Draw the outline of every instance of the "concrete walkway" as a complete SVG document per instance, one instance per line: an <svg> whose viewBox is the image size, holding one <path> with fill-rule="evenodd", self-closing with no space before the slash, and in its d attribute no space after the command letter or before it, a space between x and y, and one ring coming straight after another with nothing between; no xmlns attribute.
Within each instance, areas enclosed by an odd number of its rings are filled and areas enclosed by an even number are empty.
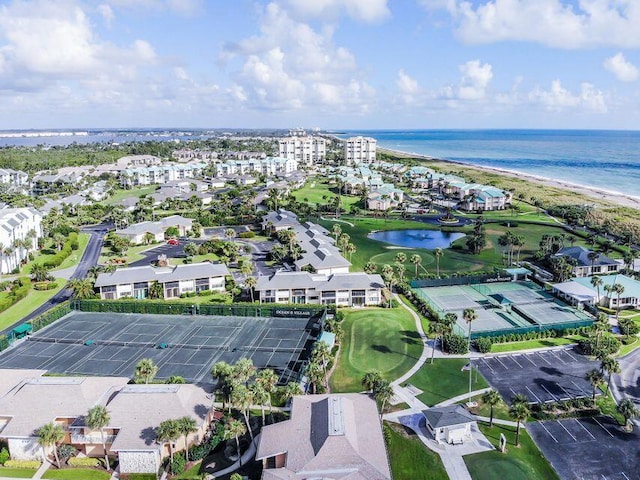
<svg viewBox="0 0 640 480"><path fill-rule="evenodd" d="M32 478L33 480L41 479L45 472L50 468L52 464L50 462L45 460Z"/></svg>
<svg viewBox="0 0 640 480"><path fill-rule="evenodd" d="M417 313L403 302L397 294L394 294L394 298L403 308L409 312L414 319L417 331L423 344L423 350L421 356L410 370L403 375L392 382L391 383L395 391L395 387L403 383L413 376L424 364L431 354L431 348L429 348L429 343L428 338L425 333L422 326L421 320Z"/></svg>
<svg viewBox="0 0 640 480"><path fill-rule="evenodd" d="M488 391L493 390L490 388L485 388L478 390L470 392L472 393L467 393L453 397L437 404L434 406L438 407L450 405L457 403L461 401L466 400L470 397L481 395Z"/></svg>

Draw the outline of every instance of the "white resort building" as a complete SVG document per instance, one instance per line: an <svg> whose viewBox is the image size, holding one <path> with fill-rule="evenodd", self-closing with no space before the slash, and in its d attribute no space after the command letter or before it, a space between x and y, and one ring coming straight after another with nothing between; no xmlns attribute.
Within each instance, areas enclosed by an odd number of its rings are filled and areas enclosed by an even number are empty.
<svg viewBox="0 0 640 480"><path fill-rule="evenodd" d="M311 165L324 162L326 158L326 139L316 136L292 136L279 139L279 156L283 158L296 160L299 165Z"/></svg>
<svg viewBox="0 0 640 480"><path fill-rule="evenodd" d="M365 162L367 164L375 162L376 158L376 146L377 142L374 138L358 136L346 139L344 145L344 157L345 165L358 165Z"/></svg>
<svg viewBox="0 0 640 480"><path fill-rule="evenodd" d="M4 274L9 273L19 266L21 262L28 257L29 252L36 250L38 245L38 239L43 236L41 227L42 215L37 210L30 208L6 208L0 210L0 274Z"/></svg>

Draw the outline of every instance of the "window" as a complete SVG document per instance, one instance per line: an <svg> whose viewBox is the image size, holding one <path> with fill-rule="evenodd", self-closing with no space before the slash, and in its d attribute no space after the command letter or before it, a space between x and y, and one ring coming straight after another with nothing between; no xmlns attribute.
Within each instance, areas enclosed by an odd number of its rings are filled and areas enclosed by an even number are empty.
<svg viewBox="0 0 640 480"><path fill-rule="evenodd" d="M168 282L164 284L165 292L165 298L170 298L179 297L180 293L179 288L179 282Z"/></svg>
<svg viewBox="0 0 640 480"><path fill-rule="evenodd" d="M195 284L195 288L196 292L199 292L209 290L209 278L199 278L201 279L196 279Z"/></svg>

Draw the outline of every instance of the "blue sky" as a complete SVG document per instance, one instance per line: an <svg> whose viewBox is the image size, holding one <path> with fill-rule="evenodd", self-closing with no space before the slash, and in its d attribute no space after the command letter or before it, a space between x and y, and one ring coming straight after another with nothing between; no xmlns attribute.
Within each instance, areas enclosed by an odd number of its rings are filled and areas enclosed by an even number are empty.
<svg viewBox="0 0 640 480"><path fill-rule="evenodd" d="M640 0L112 0L94 1L72 0L0 1L0 129L99 127L209 127L361 129L376 128L570 128L636 129L640 127L640 27Z"/></svg>

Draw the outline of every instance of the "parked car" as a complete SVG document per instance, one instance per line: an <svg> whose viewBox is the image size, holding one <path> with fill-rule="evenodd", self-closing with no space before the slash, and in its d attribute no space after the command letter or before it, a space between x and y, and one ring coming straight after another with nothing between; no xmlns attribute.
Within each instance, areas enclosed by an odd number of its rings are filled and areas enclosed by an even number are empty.
<svg viewBox="0 0 640 480"><path fill-rule="evenodd" d="M174 246L179 245L179 241L177 239L173 238L167 241L167 244L172 245Z"/></svg>

